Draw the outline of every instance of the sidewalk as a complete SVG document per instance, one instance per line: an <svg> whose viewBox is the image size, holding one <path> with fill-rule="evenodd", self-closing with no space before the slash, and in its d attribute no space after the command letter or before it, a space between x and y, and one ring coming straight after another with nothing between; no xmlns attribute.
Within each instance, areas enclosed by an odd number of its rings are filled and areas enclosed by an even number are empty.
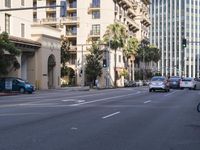
<svg viewBox="0 0 200 150"><path fill-rule="evenodd" d="M74 86L76 87L64 87L58 88L62 90L73 91L89 91L90 89L90 87L88 86L82 86L84 87L78 86Z"/></svg>
<svg viewBox="0 0 200 150"><path fill-rule="evenodd" d="M0 92L0 96L9 96L21 94L18 92Z"/></svg>

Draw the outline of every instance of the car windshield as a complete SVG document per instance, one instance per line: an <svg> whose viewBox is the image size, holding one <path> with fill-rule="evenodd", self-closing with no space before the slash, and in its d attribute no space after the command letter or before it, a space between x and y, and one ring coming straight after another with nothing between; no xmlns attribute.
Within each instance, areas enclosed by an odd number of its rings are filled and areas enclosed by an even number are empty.
<svg viewBox="0 0 200 150"><path fill-rule="evenodd" d="M29 84L29 82L25 80L21 79L18 78L17 81L22 82L28 84Z"/></svg>
<svg viewBox="0 0 200 150"><path fill-rule="evenodd" d="M183 81L192 81L192 78L185 78L183 79L181 80Z"/></svg>
<svg viewBox="0 0 200 150"><path fill-rule="evenodd" d="M153 77L151 81L164 81L165 79L166 78L158 77L154 77L154 79Z"/></svg>
<svg viewBox="0 0 200 150"><path fill-rule="evenodd" d="M180 78L170 78L169 81L176 81L180 80Z"/></svg>

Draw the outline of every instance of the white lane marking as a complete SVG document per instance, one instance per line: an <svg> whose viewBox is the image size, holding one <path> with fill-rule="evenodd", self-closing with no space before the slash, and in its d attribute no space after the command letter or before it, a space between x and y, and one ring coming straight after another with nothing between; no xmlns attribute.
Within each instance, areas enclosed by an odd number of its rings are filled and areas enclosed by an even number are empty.
<svg viewBox="0 0 200 150"><path fill-rule="evenodd" d="M68 105L71 106L77 106L81 105L88 104L96 102L103 101L111 99L124 97L132 95L135 95L141 93L139 90L137 93L129 94L117 96L105 98L95 100L81 103L77 104Z"/></svg>
<svg viewBox="0 0 200 150"><path fill-rule="evenodd" d="M102 119L105 119L111 117L120 113L121 112L116 112L111 114L110 114L106 116L102 117Z"/></svg>
<svg viewBox="0 0 200 150"><path fill-rule="evenodd" d="M144 104L149 103L152 101L150 100L146 101L145 100Z"/></svg>
<svg viewBox="0 0 200 150"><path fill-rule="evenodd" d="M174 91L165 95L163 96L168 96L173 94L177 92L178 91Z"/></svg>
<svg viewBox="0 0 200 150"><path fill-rule="evenodd" d="M74 102L81 103L85 102L85 100L81 100L73 99L65 99L67 100L62 100L60 101L67 102Z"/></svg>
<svg viewBox="0 0 200 150"><path fill-rule="evenodd" d="M43 113L7 113L3 114L0 114L0 117L7 116L17 116L30 115L41 115Z"/></svg>
<svg viewBox="0 0 200 150"><path fill-rule="evenodd" d="M71 130L77 130L79 129L75 127L71 127Z"/></svg>

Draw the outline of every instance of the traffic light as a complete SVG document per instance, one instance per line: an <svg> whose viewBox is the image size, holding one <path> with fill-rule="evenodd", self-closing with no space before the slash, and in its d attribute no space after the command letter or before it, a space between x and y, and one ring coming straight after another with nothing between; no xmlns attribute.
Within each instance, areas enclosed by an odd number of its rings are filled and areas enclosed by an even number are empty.
<svg viewBox="0 0 200 150"><path fill-rule="evenodd" d="M103 67L106 68L107 66L107 60L105 59L103 59Z"/></svg>
<svg viewBox="0 0 200 150"><path fill-rule="evenodd" d="M184 38L182 38L182 46L184 49L187 45L187 40Z"/></svg>
<svg viewBox="0 0 200 150"><path fill-rule="evenodd" d="M60 17L66 17L66 11L67 13L66 6L66 1L60 1L60 6L61 4L60 11Z"/></svg>

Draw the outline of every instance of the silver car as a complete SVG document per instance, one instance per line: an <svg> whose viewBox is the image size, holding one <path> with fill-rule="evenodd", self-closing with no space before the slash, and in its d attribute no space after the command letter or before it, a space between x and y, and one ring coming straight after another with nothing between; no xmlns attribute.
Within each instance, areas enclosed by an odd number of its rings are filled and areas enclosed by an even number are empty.
<svg viewBox="0 0 200 150"><path fill-rule="evenodd" d="M167 92L171 91L170 90L169 83L166 77L160 76L154 76L151 80L149 84L149 92L155 91L158 90L163 90Z"/></svg>

